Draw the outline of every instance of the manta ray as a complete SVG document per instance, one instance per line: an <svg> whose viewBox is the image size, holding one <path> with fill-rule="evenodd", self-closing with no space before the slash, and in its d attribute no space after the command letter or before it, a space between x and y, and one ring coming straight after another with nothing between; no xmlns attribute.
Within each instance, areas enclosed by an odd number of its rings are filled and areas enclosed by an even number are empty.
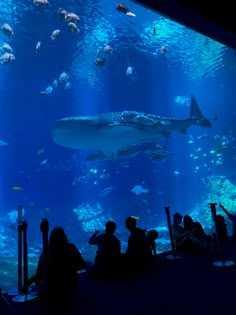
<svg viewBox="0 0 236 315"><path fill-rule="evenodd" d="M170 137L173 132L180 132L185 134L188 128L194 125L208 128L211 127L211 123L202 113L194 96L192 96L191 101L189 118L180 120L175 118L169 118L147 113L127 110L119 112L109 112L98 115L90 116L77 116L64 118L56 121L52 134L52 138L56 144L69 148L83 150L94 150L98 153L88 155L87 160L100 160L112 158L127 157L131 157L136 155L140 152L145 152L154 160L158 160L164 158L165 154L159 145L155 146L152 150L147 149L146 145L159 142L161 139Z"/></svg>

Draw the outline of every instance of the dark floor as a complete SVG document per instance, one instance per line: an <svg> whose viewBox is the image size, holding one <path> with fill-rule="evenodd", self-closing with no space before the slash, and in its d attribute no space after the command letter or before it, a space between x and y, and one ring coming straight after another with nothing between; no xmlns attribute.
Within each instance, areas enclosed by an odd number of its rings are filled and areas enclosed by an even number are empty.
<svg viewBox="0 0 236 315"><path fill-rule="evenodd" d="M95 280L85 273L80 275L81 279L76 308L64 313L74 314L92 315L136 315L159 314L173 314L190 315L201 314L205 315L218 314L230 314L235 311L236 295L236 266L226 267L217 267L212 264L213 261L221 261L218 257L214 257L198 255L185 255L178 259L167 259L165 256L171 253L165 253L158 255L154 270L132 279L115 283L107 283ZM37 299L30 302L16 303L12 301L9 297L4 295L11 305L7 305L2 298L0 312L1 315L10 315L15 314L34 315L45 314L45 306L41 305ZM231 244L224 247L224 252L226 261L231 260L236 262L236 245Z"/></svg>

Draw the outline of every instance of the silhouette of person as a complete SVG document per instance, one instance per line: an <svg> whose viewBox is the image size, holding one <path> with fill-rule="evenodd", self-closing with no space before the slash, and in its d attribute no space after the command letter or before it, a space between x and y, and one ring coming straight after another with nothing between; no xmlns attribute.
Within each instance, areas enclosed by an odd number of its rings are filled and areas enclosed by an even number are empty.
<svg viewBox="0 0 236 315"><path fill-rule="evenodd" d="M105 233L100 233L97 229L89 239L89 245L97 245L97 251L95 259L95 267L96 275L101 277L108 278L112 278L118 274L120 264L121 244L120 240L114 235L116 228L116 223L113 221L107 221L105 227Z"/></svg>
<svg viewBox="0 0 236 315"><path fill-rule="evenodd" d="M193 245L202 249L204 249L208 247L212 241L212 237L211 236L206 234L200 222L194 221L190 215L185 215L183 219L183 222L185 231L187 231L191 232L192 236Z"/></svg>
<svg viewBox="0 0 236 315"><path fill-rule="evenodd" d="M173 223L172 227L173 237L175 245L176 250L183 250L188 248L191 241L190 240L188 233L185 231L183 226L182 225L183 217L179 212L175 212L173 216Z"/></svg>
<svg viewBox="0 0 236 315"><path fill-rule="evenodd" d="M227 241L228 239L227 229L224 217L224 216L219 214L217 215L216 216L216 227L219 238L222 241ZM213 233L214 238L215 237L215 233Z"/></svg>
<svg viewBox="0 0 236 315"><path fill-rule="evenodd" d="M208 249L209 241L205 239L205 237L201 234L203 230L201 224L197 222L193 222L192 218L188 215L185 215L183 220L183 216L178 212L174 214L174 220L172 228L174 241L175 243L176 250L180 251L189 252ZM184 220L184 226L181 225Z"/></svg>
<svg viewBox="0 0 236 315"><path fill-rule="evenodd" d="M79 282L77 272L86 268L86 263L78 249L73 243L69 243L66 235L62 227L55 227L50 234L48 248L48 255L47 259L46 270L44 270L43 258L43 254L40 255L36 272L28 281L27 285L29 286L34 282L37 284L41 285L41 296L51 305L56 305L63 306L67 305L72 299Z"/></svg>
<svg viewBox="0 0 236 315"><path fill-rule="evenodd" d="M232 240L235 241L236 241L236 214L233 214L228 211L222 204L219 204L220 207L231 221L232 221Z"/></svg>
<svg viewBox="0 0 236 315"><path fill-rule="evenodd" d="M125 220L126 228L130 231L130 235L128 239L128 243L125 255L126 262L128 270L128 272L135 272L143 270L150 265L152 254L152 253L149 241L146 234L146 230L136 227L137 218L130 216Z"/></svg>
<svg viewBox="0 0 236 315"><path fill-rule="evenodd" d="M155 240L159 237L159 234L157 230L153 229L154 230L150 230L147 232L147 236L149 244L149 245L151 249L152 254L155 255L157 254L156 248L156 244Z"/></svg>

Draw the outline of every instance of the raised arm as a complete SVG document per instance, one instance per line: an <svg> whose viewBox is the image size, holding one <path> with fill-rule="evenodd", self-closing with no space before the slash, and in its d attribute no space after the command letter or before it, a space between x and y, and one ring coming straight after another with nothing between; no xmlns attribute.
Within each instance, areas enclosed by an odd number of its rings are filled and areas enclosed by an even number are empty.
<svg viewBox="0 0 236 315"><path fill-rule="evenodd" d="M97 235L99 234L99 230L95 230L95 231L91 237L89 239L89 244L92 245L97 245Z"/></svg>
<svg viewBox="0 0 236 315"><path fill-rule="evenodd" d="M228 217L230 220L236 220L236 215L234 215L227 210L222 204L219 204L220 207Z"/></svg>

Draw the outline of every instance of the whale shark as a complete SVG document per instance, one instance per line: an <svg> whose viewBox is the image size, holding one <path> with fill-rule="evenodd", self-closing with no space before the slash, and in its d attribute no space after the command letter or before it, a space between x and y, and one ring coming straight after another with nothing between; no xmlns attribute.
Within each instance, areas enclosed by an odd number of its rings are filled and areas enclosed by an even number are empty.
<svg viewBox="0 0 236 315"><path fill-rule="evenodd" d="M57 120L52 132L52 139L57 144L69 148L83 150L96 150L98 153L88 156L88 160L101 160L110 158L129 157L135 156L140 152L151 152L145 149L145 145L159 142L163 139L170 137L173 133L178 132L185 134L190 127L194 125L207 128L211 128L211 123L202 113L194 96L192 96L191 100L189 118L183 119L169 118L147 113L127 110L119 112L109 112L91 116L76 116L64 118ZM148 155L150 157L155 155L155 160L158 160L157 154L165 154L160 146L156 146L157 150Z"/></svg>

